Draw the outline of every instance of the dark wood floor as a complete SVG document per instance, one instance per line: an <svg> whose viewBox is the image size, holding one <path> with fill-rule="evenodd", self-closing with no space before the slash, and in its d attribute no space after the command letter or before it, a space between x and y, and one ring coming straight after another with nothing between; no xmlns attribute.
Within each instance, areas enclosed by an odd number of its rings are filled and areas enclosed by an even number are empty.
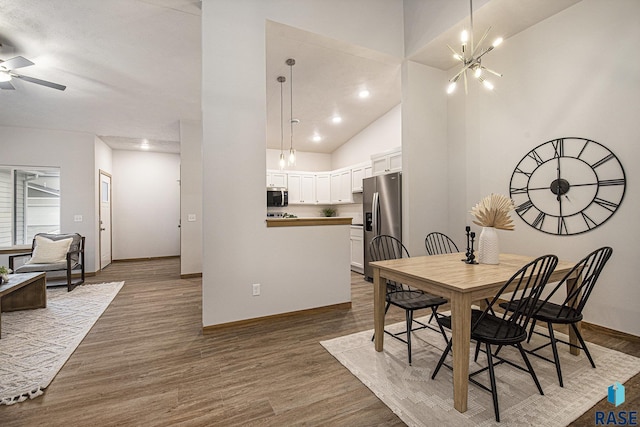
<svg viewBox="0 0 640 427"><path fill-rule="evenodd" d="M179 279L179 259L170 259L114 263L87 282L94 283L124 280L126 284L41 397L11 406L0 406L0 426L201 426L270 425L393 426L403 424L388 408L320 346L318 341L372 328L372 286L359 275L352 274L352 309L271 320L262 324L230 328L203 337L201 319L201 279ZM585 330L587 340L640 357L640 340ZM615 410L638 410L640 375L627 382L627 402ZM579 426L594 426L594 408L573 424ZM401 321L404 316L401 311L390 312L390 321ZM612 406L604 401L595 406L608 411Z"/></svg>

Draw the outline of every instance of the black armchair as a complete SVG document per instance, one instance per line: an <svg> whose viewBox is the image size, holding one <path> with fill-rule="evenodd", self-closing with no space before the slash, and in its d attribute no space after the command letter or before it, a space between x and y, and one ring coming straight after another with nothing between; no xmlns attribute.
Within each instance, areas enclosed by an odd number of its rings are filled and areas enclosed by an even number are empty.
<svg viewBox="0 0 640 427"><path fill-rule="evenodd" d="M66 280L67 290L70 291L80 284L84 283L85 277L84 247L85 237L77 233L69 234L54 234L40 233L35 235L32 244L32 248L30 252L9 256L9 267L16 273L66 271ZM14 266L15 260L23 257L31 257L24 264L16 268ZM72 283L72 272L80 270L80 280Z"/></svg>

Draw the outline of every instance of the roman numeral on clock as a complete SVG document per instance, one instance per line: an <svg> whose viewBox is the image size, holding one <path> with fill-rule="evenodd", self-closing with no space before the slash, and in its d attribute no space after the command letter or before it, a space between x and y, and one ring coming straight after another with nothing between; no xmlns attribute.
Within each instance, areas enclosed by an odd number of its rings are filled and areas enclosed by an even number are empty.
<svg viewBox="0 0 640 427"><path fill-rule="evenodd" d="M533 207L533 203L529 200L516 207L516 212L521 216L523 215Z"/></svg>
<svg viewBox="0 0 640 427"><path fill-rule="evenodd" d="M561 157L565 156L564 155L564 139L559 139L557 140L552 142L552 146L554 149L554 158Z"/></svg>

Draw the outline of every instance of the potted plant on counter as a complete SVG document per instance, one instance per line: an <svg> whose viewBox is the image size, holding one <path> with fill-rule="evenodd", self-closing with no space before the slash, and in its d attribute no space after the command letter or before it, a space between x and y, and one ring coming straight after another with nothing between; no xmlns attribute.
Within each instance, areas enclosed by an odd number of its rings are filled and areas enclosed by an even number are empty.
<svg viewBox="0 0 640 427"><path fill-rule="evenodd" d="M336 214L336 209L331 207L326 207L321 210L321 212L324 217L334 217Z"/></svg>

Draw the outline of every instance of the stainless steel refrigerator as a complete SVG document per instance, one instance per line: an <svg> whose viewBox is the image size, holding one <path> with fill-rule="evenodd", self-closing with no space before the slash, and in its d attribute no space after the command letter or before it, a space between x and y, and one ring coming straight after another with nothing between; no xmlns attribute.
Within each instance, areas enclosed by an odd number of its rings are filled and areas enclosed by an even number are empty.
<svg viewBox="0 0 640 427"><path fill-rule="evenodd" d="M376 235L387 234L402 240L402 227L401 223L402 215L402 200L401 195L402 191L401 172L387 174L363 179L363 209L364 231L364 269L365 279L371 280L373 269L369 264L371 260L369 249L369 244Z"/></svg>

